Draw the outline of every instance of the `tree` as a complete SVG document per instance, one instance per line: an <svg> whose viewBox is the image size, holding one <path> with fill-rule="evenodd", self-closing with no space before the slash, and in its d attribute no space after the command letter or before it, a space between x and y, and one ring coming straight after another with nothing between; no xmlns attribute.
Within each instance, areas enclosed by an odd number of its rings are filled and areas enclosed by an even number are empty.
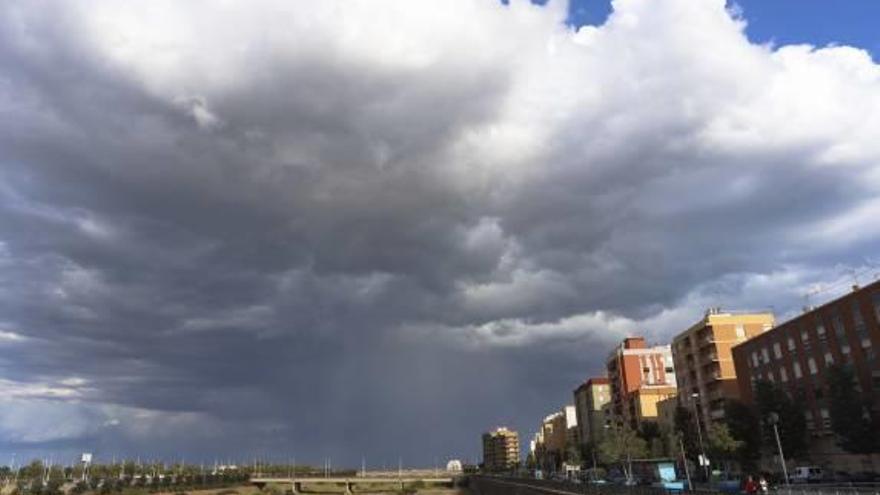
<svg viewBox="0 0 880 495"><path fill-rule="evenodd" d="M644 458L647 454L647 443L633 431L628 425L611 427L605 436L598 446L598 454L602 462L610 464L616 463L620 463L623 471L628 479L632 478L631 461L633 459Z"/></svg>
<svg viewBox="0 0 880 495"><path fill-rule="evenodd" d="M661 457L667 454L662 433L659 424L653 421L643 421L639 430L639 436L646 442L649 455L653 457Z"/></svg>
<svg viewBox="0 0 880 495"><path fill-rule="evenodd" d="M832 429L835 435L838 446L850 453L857 454L871 454L880 451L880 415L871 413L871 403L861 398L856 392L853 386L854 380L853 372L849 368L835 364L828 369L828 385L830 401L830 413Z"/></svg>
<svg viewBox="0 0 880 495"><path fill-rule="evenodd" d="M27 480L32 480L37 479L42 480L44 473L44 466L42 462L38 460L34 460L29 464L21 468L19 474L20 477Z"/></svg>
<svg viewBox="0 0 880 495"><path fill-rule="evenodd" d="M725 404L725 424L732 438L742 442L740 446L736 451L735 457L744 471L754 471L757 467L757 463L761 456L761 447L762 443L761 424L759 419L752 408L737 400L727 400Z"/></svg>
<svg viewBox="0 0 880 495"><path fill-rule="evenodd" d="M50 478L46 484L43 490L43 495L59 495L61 492L61 487L63 483L63 479L55 478Z"/></svg>
<svg viewBox="0 0 880 495"><path fill-rule="evenodd" d="M40 494L43 490L44 486L42 478L33 479L30 485L30 490L29 490L31 494Z"/></svg>
<svg viewBox="0 0 880 495"><path fill-rule="evenodd" d="M570 465L575 465L580 466L582 463L582 459L580 449L577 445L570 444L566 446L565 458L565 462Z"/></svg>
<svg viewBox="0 0 880 495"><path fill-rule="evenodd" d="M729 466L729 461L734 460L737 456L738 450L743 446L744 442L733 437L726 425L722 424L713 424L707 435L708 451L707 455L712 459L716 459L721 464L725 466L725 471L730 471Z"/></svg>
<svg viewBox="0 0 880 495"><path fill-rule="evenodd" d="M698 456L700 453L700 449L698 433L694 417L690 410L679 405L675 411L674 420L675 426L675 430L681 438L684 448L689 458L698 464Z"/></svg>
<svg viewBox="0 0 880 495"><path fill-rule="evenodd" d="M772 413L776 413L779 418L777 425L781 442L786 458L798 458L806 454L808 449L806 422L803 412L805 407L802 398L798 395L792 397L773 383L768 381L757 381L755 387L755 396L758 413L764 428L765 438L774 439L773 427L768 420ZM776 440L771 440L765 445L772 445Z"/></svg>

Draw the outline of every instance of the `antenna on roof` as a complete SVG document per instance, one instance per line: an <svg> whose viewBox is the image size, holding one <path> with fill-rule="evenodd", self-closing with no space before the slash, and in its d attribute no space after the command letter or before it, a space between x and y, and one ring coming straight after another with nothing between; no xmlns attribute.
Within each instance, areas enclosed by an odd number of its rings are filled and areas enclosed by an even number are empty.
<svg viewBox="0 0 880 495"><path fill-rule="evenodd" d="M803 295L805 303L803 308L803 312L806 313L813 309L811 302L811 297L821 292L821 288L816 287L808 291Z"/></svg>

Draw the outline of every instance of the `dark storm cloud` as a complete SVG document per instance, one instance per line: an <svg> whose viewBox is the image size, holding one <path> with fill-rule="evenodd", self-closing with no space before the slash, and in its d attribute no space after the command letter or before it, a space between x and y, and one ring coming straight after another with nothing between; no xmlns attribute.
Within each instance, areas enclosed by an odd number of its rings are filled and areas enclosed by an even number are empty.
<svg viewBox="0 0 880 495"><path fill-rule="evenodd" d="M313 462L329 454L342 462L431 464L435 457L475 457L479 431L503 422L525 432L547 413L565 403L579 380L600 370L607 350L622 334L640 331L659 341L694 321L707 304L729 304L791 311L809 285L872 266L877 244L880 72L865 53L851 48L761 47L750 45L722 3L665 0L646 13L640 2L622 1L606 25L569 32L562 7L456 1L439 5L355 3L207 5L169 3L69 5L7 4L0 13L0 386L8 398L0 416L0 440L14 449L95 449L103 453L237 457L294 455Z"/></svg>

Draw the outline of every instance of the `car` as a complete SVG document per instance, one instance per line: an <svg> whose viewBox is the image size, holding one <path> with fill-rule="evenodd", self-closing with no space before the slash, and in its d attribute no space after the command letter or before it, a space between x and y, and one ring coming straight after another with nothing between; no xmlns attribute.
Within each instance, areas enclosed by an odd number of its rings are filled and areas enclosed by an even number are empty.
<svg viewBox="0 0 880 495"><path fill-rule="evenodd" d="M815 466L802 466L794 468L789 477L790 481L795 484L814 483L822 482L825 478L825 474L822 468Z"/></svg>

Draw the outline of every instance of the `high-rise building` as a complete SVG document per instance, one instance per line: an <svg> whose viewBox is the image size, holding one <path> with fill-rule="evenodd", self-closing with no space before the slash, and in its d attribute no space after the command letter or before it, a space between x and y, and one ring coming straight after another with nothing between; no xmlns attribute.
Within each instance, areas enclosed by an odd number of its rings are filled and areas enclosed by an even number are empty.
<svg viewBox="0 0 880 495"><path fill-rule="evenodd" d="M643 421L657 421L656 403L660 401L676 395L677 389L676 375L669 345L648 347L643 337L628 337L611 352L606 363L610 387L613 419L619 425L627 424L636 430Z"/></svg>
<svg viewBox="0 0 880 495"><path fill-rule="evenodd" d="M592 377L582 384L573 392L575 404L576 417L579 433L580 444L596 444L601 440L607 420L601 407L610 402L611 396L609 381L607 377Z"/></svg>
<svg viewBox="0 0 880 495"><path fill-rule="evenodd" d="M874 467L865 466L868 457L846 455L836 445L832 431L827 376L828 368L837 363L850 368L855 376L854 389L866 403L872 404L871 414L880 414L880 360L877 356L880 345L880 282L875 282L863 288L854 287L852 292L814 309L810 309L773 329L734 347L732 351L741 399L748 404L754 404L754 387L759 380L773 382L791 396L802 398L805 406L804 413L810 438L810 456L814 462L839 470L862 471L880 468L880 456L873 456Z"/></svg>
<svg viewBox="0 0 880 495"><path fill-rule="evenodd" d="M540 431L536 436L536 445L535 449L538 460L542 467L547 470L553 470L560 469L570 446L578 446L579 440L575 406L567 405L561 410L545 417L541 425Z"/></svg>
<svg viewBox="0 0 880 495"><path fill-rule="evenodd" d="M710 308L702 319L674 338L672 344L672 353L676 370L679 391L678 400L680 405L696 412L703 428L711 429L712 423L723 420L725 400L738 398L739 394L731 351L732 347L765 332L773 327L775 321L772 313L725 312L718 308Z"/></svg>
<svg viewBox="0 0 880 495"><path fill-rule="evenodd" d="M482 437L483 449L483 468L487 471L503 471L513 469L519 466L520 459L520 455L518 433L505 427L499 427L493 431L484 433Z"/></svg>

